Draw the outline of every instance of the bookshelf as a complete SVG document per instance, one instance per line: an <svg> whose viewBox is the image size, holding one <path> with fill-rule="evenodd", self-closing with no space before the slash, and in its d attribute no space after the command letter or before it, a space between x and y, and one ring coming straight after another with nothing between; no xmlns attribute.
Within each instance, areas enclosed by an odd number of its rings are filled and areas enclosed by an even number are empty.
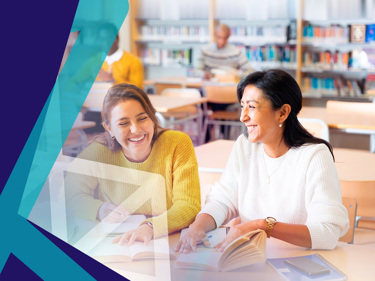
<svg viewBox="0 0 375 281"><path fill-rule="evenodd" d="M375 87L375 72L372 65L363 63L363 53L367 53L369 62L375 57L375 42L353 43L350 39L350 25L364 25L369 26L375 23L373 16L369 9L372 0L347 0L347 6L343 1L333 0L270 0L262 2L254 0L196 0L184 1L162 0L130 0L130 5L131 51L143 60L145 68L145 77L151 79L172 76L186 76L191 66L195 65L202 45L214 41L214 26L220 22L228 24L231 28L230 42L237 45L244 50L255 69L283 68L294 76L301 87L306 99L344 99L369 101L371 97L363 94Z"/></svg>
<svg viewBox="0 0 375 281"><path fill-rule="evenodd" d="M214 24L210 24L210 20L212 8L214 1L210 0L199 1L195 0L190 1L154 0L130 0L130 13L129 11L131 30L131 52L139 57L143 62L146 78L150 79L174 76L186 76L197 59L201 48L203 44L207 44L212 40L213 28Z"/></svg>
<svg viewBox="0 0 375 281"><path fill-rule="evenodd" d="M326 1L299 0L300 7L297 20L298 47L297 80L302 89L304 97L321 101L332 99L369 102L372 98L367 93L369 86L368 77L374 67L375 60L371 59L375 52L375 42L370 38L367 43L365 34L367 28L375 24L372 13L368 11L370 1L361 1L357 0L343 1L332 0ZM356 32L354 26L361 27L362 36L361 40L355 40L352 35Z"/></svg>

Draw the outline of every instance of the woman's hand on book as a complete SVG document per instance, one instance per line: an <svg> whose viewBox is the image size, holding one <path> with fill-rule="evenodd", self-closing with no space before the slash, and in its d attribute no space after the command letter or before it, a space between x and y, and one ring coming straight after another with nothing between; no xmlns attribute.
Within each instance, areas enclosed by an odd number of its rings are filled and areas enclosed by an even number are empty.
<svg viewBox="0 0 375 281"><path fill-rule="evenodd" d="M144 243L145 245L149 245L147 244L152 240L153 236L153 228L146 224L142 224L135 229L127 232L122 235L116 238L111 242L114 244L119 242L121 246L125 245L129 246L133 245L135 241L145 242Z"/></svg>
<svg viewBox="0 0 375 281"><path fill-rule="evenodd" d="M115 205L110 202L104 202L100 207L98 211L97 217L99 220L103 220L107 222L118 223L123 221L127 219L129 215L129 213L121 204L119 205Z"/></svg>
<svg viewBox="0 0 375 281"><path fill-rule="evenodd" d="M254 221L250 221L243 223L235 224L231 225L230 229L225 238L222 242L218 243L215 247L215 251L223 252L226 247L232 242L238 238L244 235L253 230L254 230L258 229L261 224L264 220L252 220Z"/></svg>
<svg viewBox="0 0 375 281"><path fill-rule="evenodd" d="M191 252L196 250L196 246L198 241L202 239L206 236L206 234L203 228L198 224L195 223L191 224L186 234L182 237L180 237L180 239L175 249L176 252L187 253Z"/></svg>

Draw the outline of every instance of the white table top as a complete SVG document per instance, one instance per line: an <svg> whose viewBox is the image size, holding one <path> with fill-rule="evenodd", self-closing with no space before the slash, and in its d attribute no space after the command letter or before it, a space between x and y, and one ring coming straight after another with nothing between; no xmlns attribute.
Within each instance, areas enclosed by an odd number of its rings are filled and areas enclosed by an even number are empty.
<svg viewBox="0 0 375 281"><path fill-rule="evenodd" d="M311 250L289 244L285 242L273 238L267 239L266 254L266 258L272 258L289 257L307 255L318 253L329 262L336 267L346 275L348 280L370 280L375 274L375 269L373 262L375 243L375 230L356 229L355 232L354 244L339 242L337 247L333 250ZM243 280L253 280L272 281L283 280L271 269L269 265L263 263L247 267L230 272L214 272L194 270L177 270L173 268L174 260L170 261L158 261L161 266L170 270L170 272L164 272L164 280L234 280L238 281ZM137 277L143 276L142 280L162 280L155 277L156 270L154 261L149 260L147 261L139 261L131 263L110 263L104 264L125 277L130 278L134 274L139 274ZM169 236L169 243L173 249L179 238L179 233Z"/></svg>
<svg viewBox="0 0 375 281"><path fill-rule="evenodd" d="M207 98L187 98L173 97L167 96L153 95L149 95L150 100L156 110L156 111L161 112L163 113L168 112L187 106L191 105L195 105L207 102Z"/></svg>
<svg viewBox="0 0 375 281"><path fill-rule="evenodd" d="M375 174L374 170L375 166L375 154L368 151L352 149L334 148L335 162L336 167L340 180L375 180ZM205 172L215 172L219 173L223 171L234 144L235 141L227 140L218 140L196 147L195 150L200 171Z"/></svg>
<svg viewBox="0 0 375 281"><path fill-rule="evenodd" d="M344 129L354 129L371 130L375 130L375 119L373 116L369 116L368 113L363 113L363 114L356 112L353 115L349 112L345 113L329 112L325 108L321 107L315 107L303 106L298 116L298 117L307 118L317 118L323 120L327 124L329 128L339 129L343 130Z"/></svg>

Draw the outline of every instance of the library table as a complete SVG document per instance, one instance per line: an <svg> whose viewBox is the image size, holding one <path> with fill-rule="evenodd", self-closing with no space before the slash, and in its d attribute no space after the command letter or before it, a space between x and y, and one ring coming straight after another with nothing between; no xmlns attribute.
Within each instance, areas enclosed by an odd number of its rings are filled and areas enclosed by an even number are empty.
<svg viewBox="0 0 375 281"><path fill-rule="evenodd" d="M334 148L333 150L335 158L335 164L338 174L340 180L354 181L359 180L364 180L368 181L375 180L375 175L374 171L375 163L375 154L368 151L354 149ZM206 173L222 173L224 169L235 141L229 140L217 140L197 147L195 149L198 162L199 171Z"/></svg>
<svg viewBox="0 0 375 281"><path fill-rule="evenodd" d="M319 107L315 107L303 106L298 116L304 118L317 118L323 120L327 124L330 129L334 130L338 130L346 133L357 134L366 134L370 135L370 151L375 153L375 119L373 116L369 116L366 112L362 113L354 112L352 115L349 111L344 113L330 112L325 109L327 108Z"/></svg>
<svg viewBox="0 0 375 281"><path fill-rule="evenodd" d="M201 88L203 84L204 80L202 78L188 77L169 77L167 78L161 78L157 79L147 80L144 81L144 85L145 87L154 85L155 83L159 81L164 82L172 82L181 83L185 85L186 87L191 88Z"/></svg>
<svg viewBox="0 0 375 281"><path fill-rule="evenodd" d="M277 258L310 255L318 252L325 259L342 272L347 275L347 280L355 281L358 280L370 280L375 274L375 268L373 265L373 250L375 247L375 230L355 228L354 244L350 244L340 241L334 250L311 250L289 244L283 241L272 238L267 239L266 252L266 258ZM238 281L243 280L251 280L274 281L283 280L268 264L262 263L249 266L228 272L216 272L200 270L182 270L173 268L175 260L159 260L157 263L152 260L147 260L130 263L105 263L105 265L123 276L132 280L205 280L234 280ZM180 235L176 233L169 236L169 244L172 250L177 243ZM164 270L160 272L162 267Z"/></svg>
<svg viewBox="0 0 375 281"><path fill-rule="evenodd" d="M149 98L156 111L163 113L170 112L183 107L191 105L196 105L201 104L207 102L207 98L182 98L178 97L166 96L148 95ZM100 91L95 91L97 92L91 91L88 96L86 100L83 105L84 108L91 111L101 112L104 99L106 92Z"/></svg>
<svg viewBox="0 0 375 281"><path fill-rule="evenodd" d="M315 107L303 106L298 116L298 117L307 118L317 118L323 120L327 124L329 128L344 130L346 130L349 134L351 129L365 130L374 131L375 134L375 119L370 117L365 114L350 114L350 112L344 113L346 114L340 113L333 113L329 112L323 107Z"/></svg>

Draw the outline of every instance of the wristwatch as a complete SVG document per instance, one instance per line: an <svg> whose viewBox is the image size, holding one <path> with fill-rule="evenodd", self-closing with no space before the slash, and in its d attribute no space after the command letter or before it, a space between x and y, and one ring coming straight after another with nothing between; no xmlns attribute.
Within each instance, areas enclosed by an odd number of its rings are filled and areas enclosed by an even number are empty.
<svg viewBox="0 0 375 281"><path fill-rule="evenodd" d="M152 229L152 233L153 231L154 229L153 224L151 222L147 221L144 223L142 223L148 226ZM154 237L154 233L153 232L152 234L152 239Z"/></svg>
<svg viewBox="0 0 375 281"><path fill-rule="evenodd" d="M267 235L267 238L270 238L275 224L277 223L277 220L275 218L271 217L268 217L265 219L268 225L265 231Z"/></svg>
<svg viewBox="0 0 375 281"><path fill-rule="evenodd" d="M153 229L153 224L151 222L147 221L144 223Z"/></svg>

